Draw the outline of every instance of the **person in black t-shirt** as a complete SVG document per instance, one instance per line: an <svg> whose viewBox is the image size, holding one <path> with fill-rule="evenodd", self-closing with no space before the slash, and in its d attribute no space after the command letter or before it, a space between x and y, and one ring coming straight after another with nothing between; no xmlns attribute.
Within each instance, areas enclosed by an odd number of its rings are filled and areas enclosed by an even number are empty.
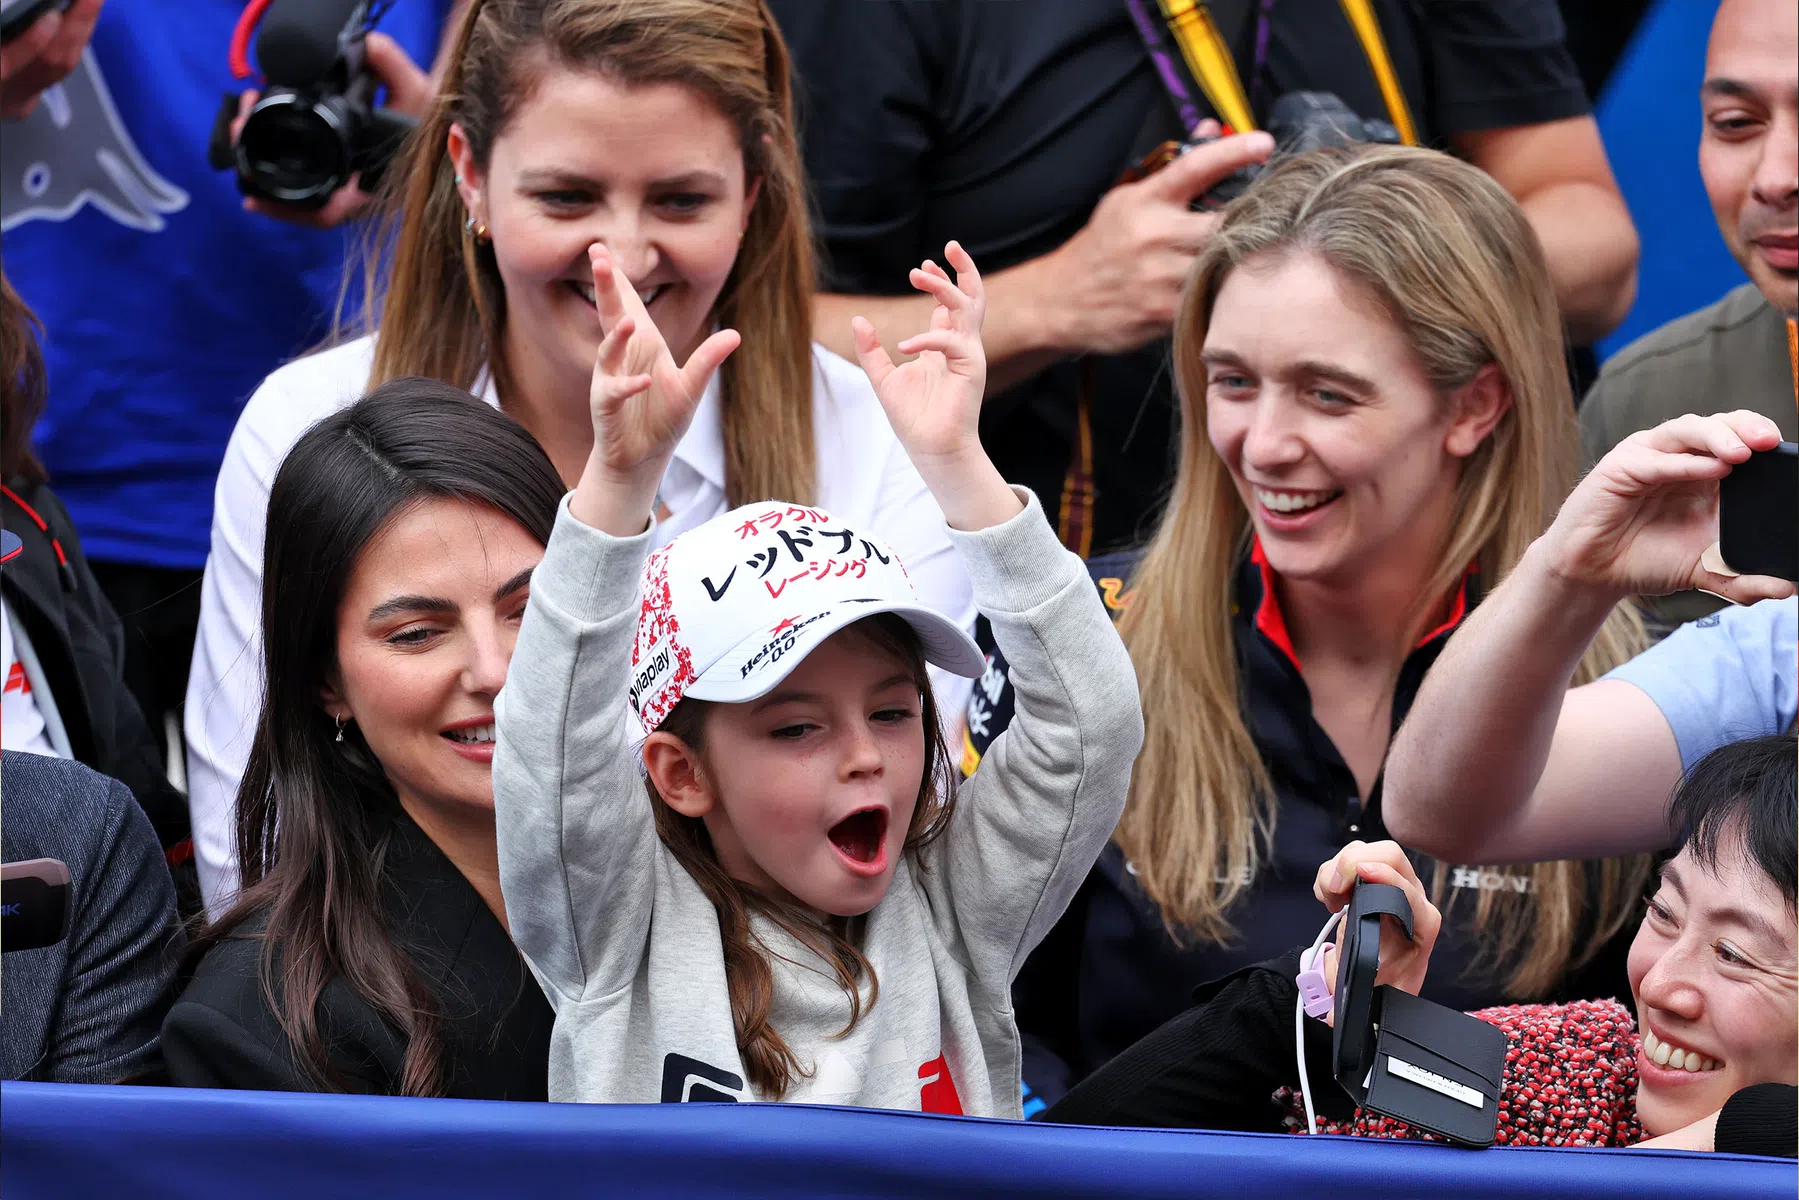
<svg viewBox="0 0 1799 1200"><path fill-rule="evenodd" d="M800 93L802 142L818 201L827 272L815 307L817 340L850 357L849 316L868 316L888 344L920 330L931 310L908 291L907 269L953 237L988 267L990 386L982 436L1007 478L1034 488L1052 514L1074 467L1092 481L1094 504L1084 530L1078 503L1062 523L1065 541L1084 554L1129 545L1148 533L1172 472L1173 401L1165 341L1187 265L1206 241L1217 217L1188 211L1187 202L1229 171L1267 152L1260 140L1225 140L1136 185L1113 186L1146 148L1184 133L1123 0L860 0L856 3L769 0L793 53ZM1556 0L1375 0L1386 45L1424 144L1451 149L1484 168L1522 202L1548 251L1562 309L1575 342L1591 341L1621 320L1634 294L1637 239L1614 182L1578 75L1564 48ZM1336 0L1280 0L1272 5L1262 66L1255 70L1258 4L1240 0L1211 5L1259 114L1278 96L1297 89L1333 91L1364 118L1388 115L1368 62ZM1083 445L1075 417L1079 390L1089 395L1091 440Z"/></svg>

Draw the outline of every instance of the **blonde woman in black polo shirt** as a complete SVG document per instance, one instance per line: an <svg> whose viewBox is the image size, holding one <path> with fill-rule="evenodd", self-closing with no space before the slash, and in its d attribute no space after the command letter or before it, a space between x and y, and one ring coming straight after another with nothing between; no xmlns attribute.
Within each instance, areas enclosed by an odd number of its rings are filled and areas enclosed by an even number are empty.
<svg viewBox="0 0 1799 1200"><path fill-rule="evenodd" d="M1309 889L1315 864L1352 839L1380 837L1380 775L1389 740L1443 640L1546 525L1574 481L1579 452L1555 296L1542 250L1518 204L1483 172L1438 152L1385 147L1320 153L1280 165L1231 208L1190 276L1175 329L1174 362L1183 415L1178 476L1164 521L1144 552L1091 563L1137 666L1147 730L1125 815L1085 890L1021 975L1014 996L1027 1043L1026 1082L1046 1101L1187 1005L1193 986L1309 939L1318 924ZM1500 868L1444 863L1427 873L1447 921L1430 994L1460 1008L1567 993L1570 976L1621 930L1647 878L1643 861ZM999 662L971 702L965 763L975 760L1010 708ZM1595 677L1641 648L1641 620L1621 607L1594 644L1580 678Z"/></svg>

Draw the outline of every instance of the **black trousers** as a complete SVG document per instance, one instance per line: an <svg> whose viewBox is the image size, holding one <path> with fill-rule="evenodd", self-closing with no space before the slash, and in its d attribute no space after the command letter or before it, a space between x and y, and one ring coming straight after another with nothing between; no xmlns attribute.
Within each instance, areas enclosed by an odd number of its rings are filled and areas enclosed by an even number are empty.
<svg viewBox="0 0 1799 1200"><path fill-rule="evenodd" d="M175 714L177 731L179 727L200 609L202 571L155 567L90 560L92 572L123 624L126 647L125 681L153 730L161 741L169 714Z"/></svg>

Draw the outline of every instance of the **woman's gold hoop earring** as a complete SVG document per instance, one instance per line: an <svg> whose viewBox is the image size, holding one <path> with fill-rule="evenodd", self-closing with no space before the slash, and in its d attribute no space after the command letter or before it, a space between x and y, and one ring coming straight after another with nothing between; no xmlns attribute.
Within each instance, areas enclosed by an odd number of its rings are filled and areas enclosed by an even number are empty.
<svg viewBox="0 0 1799 1200"><path fill-rule="evenodd" d="M465 220L465 230L476 242L487 242L489 238L488 227L483 223L478 223L471 214Z"/></svg>

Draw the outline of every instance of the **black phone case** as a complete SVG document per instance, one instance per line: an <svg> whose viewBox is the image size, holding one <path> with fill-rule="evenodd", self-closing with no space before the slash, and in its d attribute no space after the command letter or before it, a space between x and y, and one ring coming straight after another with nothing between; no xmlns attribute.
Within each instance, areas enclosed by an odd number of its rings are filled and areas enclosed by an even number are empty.
<svg viewBox="0 0 1799 1200"><path fill-rule="evenodd" d="M1772 450L1754 454L1721 481L1719 495L1720 553L1727 567L1737 572L1799 581L1799 444L1784 441Z"/></svg>
<svg viewBox="0 0 1799 1200"><path fill-rule="evenodd" d="M1373 1070L1362 1106L1470 1148L1486 1148L1495 1140L1507 1045L1505 1032L1480 1020L1384 985L1378 991L1379 1025Z"/></svg>

